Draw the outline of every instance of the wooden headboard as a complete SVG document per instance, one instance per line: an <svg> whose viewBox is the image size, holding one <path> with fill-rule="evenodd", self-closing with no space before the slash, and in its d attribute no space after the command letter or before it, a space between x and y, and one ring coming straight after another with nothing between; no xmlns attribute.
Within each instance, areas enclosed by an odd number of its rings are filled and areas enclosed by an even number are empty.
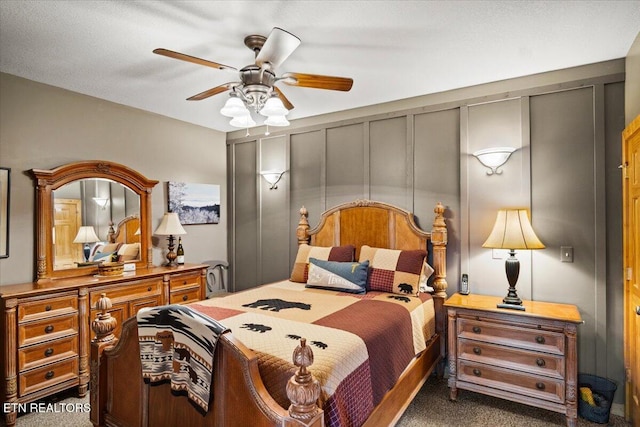
<svg viewBox="0 0 640 427"><path fill-rule="evenodd" d="M110 243L140 243L140 234L136 234L140 228L140 218L135 215L124 218L118 223L116 229L110 227L108 235L108 239Z"/></svg>
<svg viewBox="0 0 640 427"><path fill-rule="evenodd" d="M356 259L358 258L360 247L366 245L373 247L395 249L424 249L431 253L431 264L435 271L432 285L435 291L434 296L446 298L446 256L447 230L443 214L445 209L440 202L434 208L435 216L432 229L428 232L421 230L416 224L412 213L392 205L381 202L365 200L358 200L333 207L323 213L318 226L311 229L308 222L308 212L303 206L300 210L301 217L296 232L299 244L305 243L317 246L329 246L352 245L356 247Z"/></svg>

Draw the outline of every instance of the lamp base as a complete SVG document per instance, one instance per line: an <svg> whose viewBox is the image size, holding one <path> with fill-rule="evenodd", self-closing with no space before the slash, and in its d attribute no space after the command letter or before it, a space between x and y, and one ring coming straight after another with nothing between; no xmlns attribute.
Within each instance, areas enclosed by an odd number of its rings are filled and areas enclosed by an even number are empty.
<svg viewBox="0 0 640 427"><path fill-rule="evenodd" d="M166 256L168 262L164 264L163 265L163 266L170 267L176 267L178 266L176 262L177 255L174 251L174 242L175 238L173 235L169 235L167 239L169 243L168 244L168 252Z"/></svg>
<svg viewBox="0 0 640 427"><path fill-rule="evenodd" d="M516 310L525 311L526 310L524 306L522 305L508 304L505 303L501 304L497 304L497 308L512 309Z"/></svg>

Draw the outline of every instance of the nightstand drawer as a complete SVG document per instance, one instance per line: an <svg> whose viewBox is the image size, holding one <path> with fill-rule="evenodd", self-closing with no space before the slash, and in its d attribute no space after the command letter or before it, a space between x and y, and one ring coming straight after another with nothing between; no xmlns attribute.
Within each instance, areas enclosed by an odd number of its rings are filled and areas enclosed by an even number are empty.
<svg viewBox="0 0 640 427"><path fill-rule="evenodd" d="M563 380L549 378L483 364L459 360L458 373L458 380L464 381L482 386L490 387L506 391L512 393L516 393L533 398L536 398L557 403L564 403L565 389Z"/></svg>
<svg viewBox="0 0 640 427"><path fill-rule="evenodd" d="M77 295L70 295L53 298L49 298L42 300L20 302L17 309L19 322L34 320L70 313L77 313Z"/></svg>
<svg viewBox="0 0 640 427"><path fill-rule="evenodd" d="M565 355L565 338L563 333L524 327L512 326L507 324L493 323L489 320L482 320L482 318L474 317L473 319L460 316L457 323L457 337L463 338L531 350L561 355Z"/></svg>
<svg viewBox="0 0 640 427"><path fill-rule="evenodd" d="M477 341L462 339L458 339L458 357L465 360L487 364L526 372L537 375L543 375L554 378L564 379L565 369L565 359L561 356L545 353L539 353Z"/></svg>
<svg viewBox="0 0 640 427"><path fill-rule="evenodd" d="M78 378L78 357L69 359L28 371L19 375L19 390L21 396L70 380Z"/></svg>
<svg viewBox="0 0 640 427"><path fill-rule="evenodd" d="M38 343L66 336L77 335L78 329L78 316L74 314L69 316L63 316L49 319L45 319L35 322L19 324L18 329L18 344L20 347Z"/></svg>
<svg viewBox="0 0 640 427"><path fill-rule="evenodd" d="M78 341L76 335L20 349L18 353L19 367L19 371L30 369L41 365L55 362L59 360L71 357L76 356L78 351Z"/></svg>

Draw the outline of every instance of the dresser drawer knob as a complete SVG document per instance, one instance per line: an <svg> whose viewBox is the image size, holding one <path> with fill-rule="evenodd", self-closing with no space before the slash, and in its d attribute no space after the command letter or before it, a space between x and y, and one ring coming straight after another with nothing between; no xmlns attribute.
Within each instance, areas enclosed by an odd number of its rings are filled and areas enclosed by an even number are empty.
<svg viewBox="0 0 640 427"><path fill-rule="evenodd" d="M537 336L535 339L538 344L544 344L545 342L545 338L542 336Z"/></svg>
<svg viewBox="0 0 640 427"><path fill-rule="evenodd" d="M152 289L152 287L148 287L147 290L147 291L151 291Z"/></svg>
<svg viewBox="0 0 640 427"><path fill-rule="evenodd" d="M539 383L536 383L536 388L539 390L544 390L545 388L545 384L541 382L537 382Z"/></svg>
<svg viewBox="0 0 640 427"><path fill-rule="evenodd" d="M541 358L537 358L536 361L537 366L542 367L544 367L546 364L545 360Z"/></svg>
<svg viewBox="0 0 640 427"><path fill-rule="evenodd" d="M480 355L481 353L481 348L478 347L474 347L473 349L473 353L477 355Z"/></svg>
<svg viewBox="0 0 640 427"><path fill-rule="evenodd" d="M54 327L53 325L50 325L46 326L44 330L47 334L52 332L54 331Z"/></svg>
<svg viewBox="0 0 640 427"><path fill-rule="evenodd" d="M188 299L188 295L184 295L182 298L183 301L187 301Z"/></svg>
<svg viewBox="0 0 640 427"><path fill-rule="evenodd" d="M49 380L53 378L55 374L54 371L48 371L45 375L45 379Z"/></svg>
<svg viewBox="0 0 640 427"><path fill-rule="evenodd" d="M473 332L475 333L479 333L481 332L481 328L478 326L474 326L472 329Z"/></svg>
<svg viewBox="0 0 640 427"><path fill-rule="evenodd" d="M54 352L54 349L52 348L47 348L44 352L44 356L47 357L51 356Z"/></svg>
<svg viewBox="0 0 640 427"><path fill-rule="evenodd" d="M480 370L476 368L477 369L473 369L473 373L474 375L479 377L480 375L481 377L481 372Z"/></svg>
<svg viewBox="0 0 640 427"><path fill-rule="evenodd" d="M183 285L186 285L187 283L187 282L185 279L183 282Z"/></svg>
<svg viewBox="0 0 640 427"><path fill-rule="evenodd" d="M51 305L47 305L45 308L45 311L51 311L52 307Z"/></svg>

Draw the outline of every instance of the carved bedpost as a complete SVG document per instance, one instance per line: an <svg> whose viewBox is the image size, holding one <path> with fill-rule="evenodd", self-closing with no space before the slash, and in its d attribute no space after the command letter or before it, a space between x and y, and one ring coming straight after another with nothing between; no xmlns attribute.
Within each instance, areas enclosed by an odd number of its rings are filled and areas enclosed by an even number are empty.
<svg viewBox="0 0 640 427"><path fill-rule="evenodd" d="M96 303L95 308L101 311L92 322L91 327L96 335L91 341L90 370L90 384L91 388L90 397L91 408L90 413L90 419L94 426L100 426L104 425L103 415L105 410L107 390L106 391L107 380L99 381L100 376L104 374L105 365L101 364L101 358L104 350L111 347L118 342L113 333L117 325L117 320L106 311L112 307L111 301L103 292L100 299Z"/></svg>
<svg viewBox="0 0 640 427"><path fill-rule="evenodd" d="M442 203L438 202L434 210L435 216L431 233L431 238L433 254L434 281L433 282L434 294L436 297L447 298L446 290L447 288L446 275L446 256L447 232L446 223L444 217L444 213L445 209Z"/></svg>
<svg viewBox="0 0 640 427"><path fill-rule="evenodd" d="M296 230L296 234L298 242L298 245L305 244L310 244L310 237L308 231L310 228L308 221L308 211L303 205L300 210L300 219Z"/></svg>
<svg viewBox="0 0 640 427"><path fill-rule="evenodd" d="M301 337L300 344L293 352L293 364L299 368L286 384L286 392L291 404L288 410L289 414L289 418L285 421L285 425L314 426L324 426L324 418L323 411L318 407L317 402L320 395L321 388L319 383L307 369L313 362L314 357L312 349L306 345L306 339Z"/></svg>

